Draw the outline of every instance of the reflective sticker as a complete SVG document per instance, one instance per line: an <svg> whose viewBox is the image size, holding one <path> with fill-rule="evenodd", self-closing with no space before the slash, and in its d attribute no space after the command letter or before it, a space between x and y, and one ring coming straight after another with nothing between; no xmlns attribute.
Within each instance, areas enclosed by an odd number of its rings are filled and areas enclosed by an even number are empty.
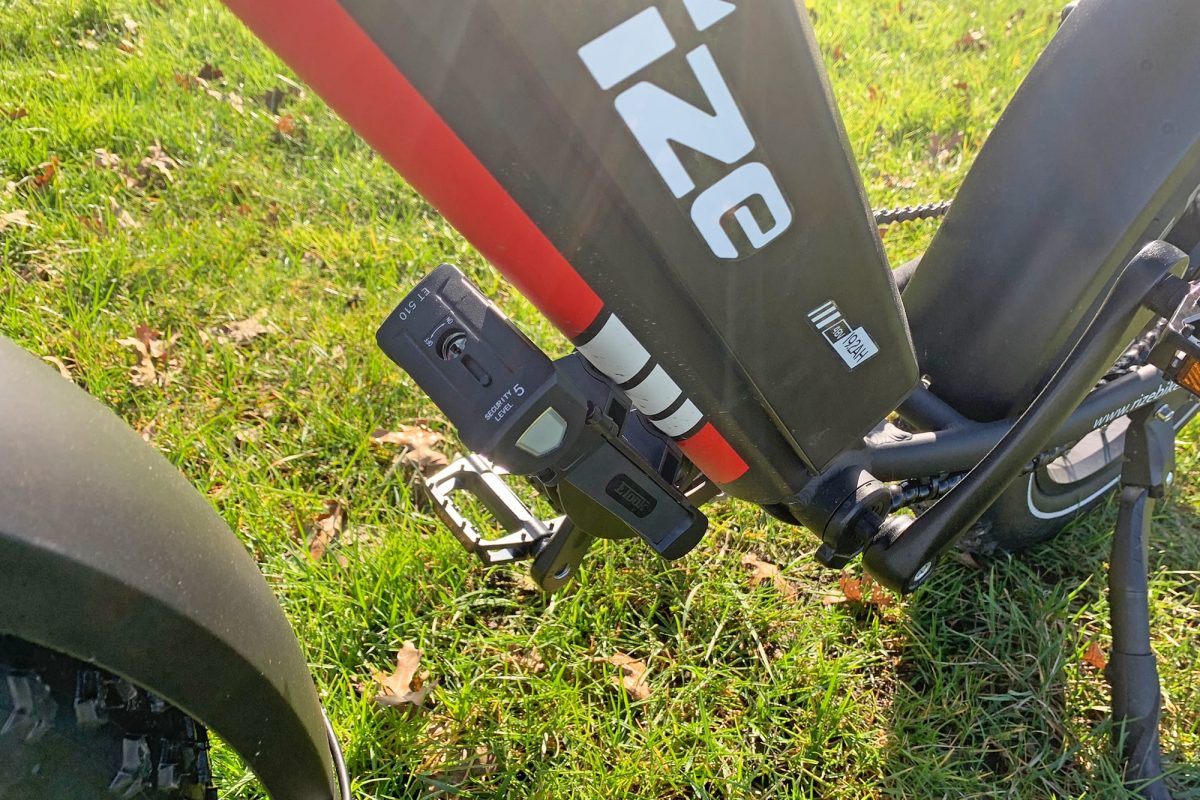
<svg viewBox="0 0 1200 800"><path fill-rule="evenodd" d="M585 344L579 345L578 349L591 364L618 383L623 383L636 376L650 360L650 355L627 328L615 315L611 315L596 335Z"/></svg>
<svg viewBox="0 0 1200 800"><path fill-rule="evenodd" d="M678 399L683 390L670 378L661 366L656 365L647 377L637 385L627 390L626 393L636 408L648 416L662 412Z"/></svg>
<svg viewBox="0 0 1200 800"><path fill-rule="evenodd" d="M652 421L653 424L669 436L678 437L687 433L697 426L702 417L701 413L691 400L687 400L678 410L665 419Z"/></svg>

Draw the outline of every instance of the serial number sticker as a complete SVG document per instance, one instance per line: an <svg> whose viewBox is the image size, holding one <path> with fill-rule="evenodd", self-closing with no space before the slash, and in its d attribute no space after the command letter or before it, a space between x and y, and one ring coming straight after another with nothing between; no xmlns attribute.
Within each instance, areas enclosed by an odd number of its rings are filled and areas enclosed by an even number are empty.
<svg viewBox="0 0 1200 800"><path fill-rule="evenodd" d="M878 346L861 326L837 341L834 346L834 350L851 369L856 367L871 357L878 353Z"/></svg>
<svg viewBox="0 0 1200 800"><path fill-rule="evenodd" d="M862 326L854 328L844 317L838 306L831 300L812 310L808 315L810 322L830 345L834 351L850 369L854 369L879 352L878 346Z"/></svg>

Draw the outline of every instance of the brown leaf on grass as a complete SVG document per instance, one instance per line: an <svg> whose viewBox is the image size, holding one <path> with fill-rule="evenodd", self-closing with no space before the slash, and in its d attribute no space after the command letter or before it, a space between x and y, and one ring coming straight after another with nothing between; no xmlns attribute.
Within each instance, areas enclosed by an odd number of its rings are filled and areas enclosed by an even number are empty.
<svg viewBox="0 0 1200 800"><path fill-rule="evenodd" d="M969 85L967 82L959 80L952 83L953 88L960 91L965 92L969 91Z"/></svg>
<svg viewBox="0 0 1200 800"><path fill-rule="evenodd" d="M844 597L848 602L859 603L879 609L888 607L894 604L894 598L868 575L858 579L844 573L840 577L839 582Z"/></svg>
<svg viewBox="0 0 1200 800"><path fill-rule="evenodd" d="M287 92L279 88L273 88L255 98L260 102L273 114L277 113L282 106L287 97Z"/></svg>
<svg viewBox="0 0 1200 800"><path fill-rule="evenodd" d="M137 355L137 363L131 368L130 381L134 386L142 387L166 382L170 374L179 370L179 359L174 353L174 346L181 335L175 334L165 341L159 331L146 325L138 325L134 337L117 340L119 344L133 348Z"/></svg>
<svg viewBox="0 0 1200 800"><path fill-rule="evenodd" d="M539 674L545 671L547 666L536 649L524 650L513 646L505 656L505 661L521 672L533 674Z"/></svg>
<svg viewBox="0 0 1200 800"><path fill-rule="evenodd" d="M743 558L741 564L751 569L750 582L754 585L760 585L766 582L773 583L777 591L785 598L789 600L795 600L798 592L782 575L778 566L762 560L752 554L746 554Z"/></svg>
<svg viewBox="0 0 1200 800"><path fill-rule="evenodd" d="M11 226L29 227L33 227L33 223L29 219L29 211L22 209L17 209L0 214L0 232Z"/></svg>
<svg viewBox="0 0 1200 800"><path fill-rule="evenodd" d="M244 114L244 102L242 97L238 94L234 92L228 92L225 97L226 101L231 105L237 113Z"/></svg>
<svg viewBox="0 0 1200 800"><path fill-rule="evenodd" d="M292 86L284 88L275 87L256 97L273 114L277 114L286 101L291 97L296 97L301 95L300 90Z"/></svg>
<svg viewBox="0 0 1200 800"><path fill-rule="evenodd" d="M426 773L435 781L455 787L462 787L473 779L481 778L495 773L498 768L497 758L486 745L471 746L462 742L465 730L470 730L469 723L465 725L440 715L431 718L424 732L431 746L422 748L427 753L420 766L421 772Z"/></svg>
<svg viewBox="0 0 1200 800"><path fill-rule="evenodd" d="M1083 662L1091 666L1100 671L1102 671L1106 668L1107 660L1104 652L1096 642L1090 642L1083 656Z"/></svg>
<svg viewBox="0 0 1200 800"><path fill-rule="evenodd" d="M110 152L102 148L97 148L94 152L94 165L99 168L113 170L120 170L123 165L123 161L119 155Z"/></svg>
<svg viewBox="0 0 1200 800"><path fill-rule="evenodd" d="M130 189L137 188L140 184L139 179L132 175L121 157L102 148L98 148L94 152L93 164L98 168L117 172L122 176L125 188Z"/></svg>
<svg viewBox="0 0 1200 800"><path fill-rule="evenodd" d="M931 136L928 151L932 159L939 165L945 164L952 158L964 140L965 136L961 130L946 136L936 133Z"/></svg>
<svg viewBox="0 0 1200 800"><path fill-rule="evenodd" d="M421 654L411 642L406 641L396 656L396 669L390 674L380 671L373 673L373 679L380 691L373 696L374 702L380 705L412 711L421 707L432 690L434 685L428 678L427 674L418 674Z"/></svg>
<svg viewBox="0 0 1200 800"><path fill-rule="evenodd" d="M140 224L124 209L120 206L115 198L110 196L109 201L110 210L119 227L123 229L135 229L140 227Z"/></svg>
<svg viewBox="0 0 1200 800"><path fill-rule="evenodd" d="M1027 11L1023 8L1020 8L1010 16L1006 22L1006 31L1011 31L1016 24L1025 17Z"/></svg>
<svg viewBox="0 0 1200 800"><path fill-rule="evenodd" d="M645 678L647 666L644 662L622 653L618 652L606 659L600 658L592 659L598 661L605 661L619 668L622 676L614 679L618 685L622 686L634 700L639 701L647 699L650 695L652 690Z"/></svg>
<svg viewBox="0 0 1200 800"><path fill-rule="evenodd" d="M123 16L123 26L130 36L137 36L141 25L127 14Z"/></svg>
<svg viewBox="0 0 1200 800"><path fill-rule="evenodd" d="M174 73L174 79L178 86L186 91L190 91L198 85L198 81L196 77L189 74L176 72L178 73Z"/></svg>
<svg viewBox="0 0 1200 800"><path fill-rule="evenodd" d="M201 79L207 81L216 81L224 78L224 73L218 68L207 62L206 61L196 75Z"/></svg>
<svg viewBox="0 0 1200 800"><path fill-rule="evenodd" d="M179 163L168 154L162 147L160 143L156 141L148 150L148 154L144 157L136 168L137 178L135 185L140 188L162 187L174 181L173 172L179 168Z"/></svg>
<svg viewBox="0 0 1200 800"><path fill-rule="evenodd" d="M0 113L9 120L13 121L27 117L29 113L27 109L23 107L18 107L9 111L4 111Z"/></svg>
<svg viewBox="0 0 1200 800"><path fill-rule="evenodd" d="M963 51L983 51L987 49L989 45L982 30L971 29L955 42L956 49Z"/></svg>
<svg viewBox="0 0 1200 800"><path fill-rule="evenodd" d="M223 343L231 343L235 345L241 345L249 342L263 335L274 332L271 327L262 322L267 313L266 309L261 309L250 317L218 326L215 330L218 340Z"/></svg>
<svg viewBox="0 0 1200 800"><path fill-rule="evenodd" d="M33 176L32 181L35 187L40 189L53 182L57 175L60 162L57 156L52 156L50 161L40 164L37 168L37 173Z"/></svg>
<svg viewBox="0 0 1200 800"><path fill-rule="evenodd" d="M413 467L426 476L432 475L449 465L447 457L435 448L445 440L442 435L421 426L400 425L398 429L393 431L378 429L371 434L371 442L380 445L397 445L403 448L397 457L398 462L403 465Z"/></svg>
<svg viewBox="0 0 1200 800"><path fill-rule="evenodd" d="M915 180L911 178L900 178L890 175L883 175L883 183L885 187L893 189L912 189L916 188L917 184Z"/></svg>
<svg viewBox="0 0 1200 800"><path fill-rule="evenodd" d="M335 500L330 500L325 503L324 511L306 524L304 532L309 554L313 560L320 560L325 554L330 545L339 538L346 525L346 508Z"/></svg>
<svg viewBox="0 0 1200 800"><path fill-rule="evenodd" d="M459 786L472 779L484 777L495 773L498 769L498 762L494 753L485 745L479 745L472 749L465 747L458 749L453 760L444 761L438 770L430 775L434 780L454 786Z"/></svg>
<svg viewBox="0 0 1200 800"><path fill-rule="evenodd" d="M65 379L73 382L73 377L68 367L63 361L63 360L55 356L43 356L42 359L48 363L56 367L60 375Z"/></svg>
<svg viewBox="0 0 1200 800"><path fill-rule="evenodd" d="M283 136L292 136L296 129L295 118L290 114L285 114L278 118L275 123L276 128Z"/></svg>
<svg viewBox="0 0 1200 800"><path fill-rule="evenodd" d="M836 62L839 61L846 61L846 56L841 45L839 44L834 47L832 54L832 60Z"/></svg>

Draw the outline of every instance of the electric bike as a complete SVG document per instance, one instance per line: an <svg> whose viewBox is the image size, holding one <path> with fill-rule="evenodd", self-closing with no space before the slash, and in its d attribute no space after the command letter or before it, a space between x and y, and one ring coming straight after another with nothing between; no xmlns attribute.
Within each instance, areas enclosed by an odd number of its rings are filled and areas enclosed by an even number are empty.
<svg viewBox="0 0 1200 800"><path fill-rule="evenodd" d="M1145 543L1152 507L1172 479L1175 433L1196 414L1200 392L1200 281L1200 106L1191 102L1200 73L1200 6L1187 0L1086 0L1074 8L1011 102L951 203L872 213L805 12L790 0L615 0L603 3L466 0L226 0L234 11L576 345L572 354L552 362L452 265L438 266L403 298L378 331L378 344L438 405L473 452L427 480L430 500L451 531L487 564L525 560L546 592L570 582L595 538L639 539L668 560L687 555L708 527L702 504L719 494L736 497L817 535L816 560L836 569L859 557L880 583L902 593L918 589L955 545L1016 550L1047 539L1116 489L1122 497L1109 574L1114 648L1107 672L1130 784L1149 797L1165 797L1157 735L1160 700L1148 621ZM7 460L0 464L0 559L17 578L0 585L0 631L9 634L8 701L22 741L76 741L60 729L145 710L124 728L122 774L150 775L141 788L172 798L171 778L185 773L190 793L206 791L199 720L224 736L279 798L348 798L344 772L290 631L248 559L206 506L111 418L6 345L0 351ZM945 214L922 258L892 272L883 253L877 225ZM188 641L189 663L142 658L128 640L131 621L141 637ZM525 476L557 512L540 519L510 487L508 475ZM64 465L63 419L88 430L88 457ZM505 533L488 536L463 508L467 494L488 509ZM86 510L65 499L102 481ZM16 750L0 735L0 769ZM145 491L148 474L165 488Z"/></svg>

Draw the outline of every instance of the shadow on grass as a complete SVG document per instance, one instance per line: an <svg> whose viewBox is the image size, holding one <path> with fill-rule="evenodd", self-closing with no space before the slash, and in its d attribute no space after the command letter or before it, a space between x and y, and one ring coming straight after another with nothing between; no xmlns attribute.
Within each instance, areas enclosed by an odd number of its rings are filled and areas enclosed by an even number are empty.
<svg viewBox="0 0 1200 800"><path fill-rule="evenodd" d="M1137 797L1122 788L1120 765L1110 746L1109 700L1101 672L1081 657L1093 641L1107 653L1109 639L1106 592L1108 550L1115 517L1115 501L1104 511L1089 515L1056 539L1020 557L1000 557L980 571L963 567L948 569L909 601L897 650L898 662L891 731L885 754L884 793L894 797L1064 797ZM1175 693L1193 694L1197 631L1172 611L1172 598L1193 600L1200 587L1200 514L1189 506L1184 492L1158 506L1150 545L1155 643L1168 699ZM1176 720L1168 703L1163 728L1169 781L1176 798L1200 798L1200 759L1196 759L1197 721Z"/></svg>

